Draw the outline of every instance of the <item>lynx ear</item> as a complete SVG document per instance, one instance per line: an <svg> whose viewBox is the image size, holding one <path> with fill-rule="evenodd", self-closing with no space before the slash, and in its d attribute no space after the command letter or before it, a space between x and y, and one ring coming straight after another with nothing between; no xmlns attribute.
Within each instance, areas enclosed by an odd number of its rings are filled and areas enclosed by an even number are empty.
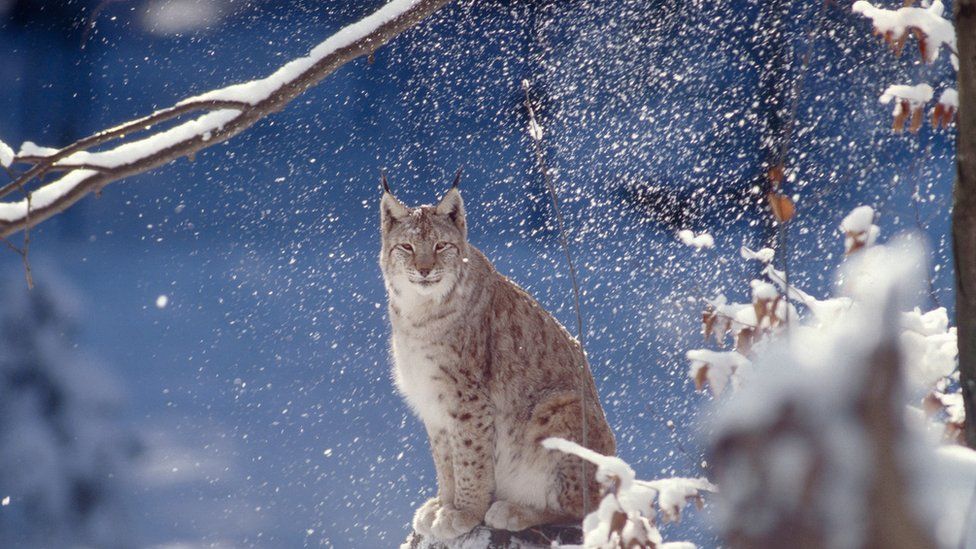
<svg viewBox="0 0 976 549"><path fill-rule="evenodd" d="M381 219L383 228L386 229L395 222L409 215L409 209L393 196L386 178L385 172L381 172L381 182L384 189L384 193L381 202Z"/></svg>
<svg viewBox="0 0 976 549"><path fill-rule="evenodd" d="M464 206L459 191L456 186L448 191L440 201L436 207L436 214L448 216L454 225L464 234L466 233L466 223Z"/></svg>

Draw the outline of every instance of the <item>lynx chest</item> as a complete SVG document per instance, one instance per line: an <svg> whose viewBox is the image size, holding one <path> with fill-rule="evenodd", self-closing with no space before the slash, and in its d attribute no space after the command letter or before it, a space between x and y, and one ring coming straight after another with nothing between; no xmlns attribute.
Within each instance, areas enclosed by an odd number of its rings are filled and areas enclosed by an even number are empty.
<svg viewBox="0 0 976 549"><path fill-rule="evenodd" d="M394 330L392 345L394 364L394 379L397 387L411 408L424 422L428 429L434 430L446 427L450 419L448 412L448 391L453 390L441 369L449 361L449 357L443 356L443 348L435 344Z"/></svg>

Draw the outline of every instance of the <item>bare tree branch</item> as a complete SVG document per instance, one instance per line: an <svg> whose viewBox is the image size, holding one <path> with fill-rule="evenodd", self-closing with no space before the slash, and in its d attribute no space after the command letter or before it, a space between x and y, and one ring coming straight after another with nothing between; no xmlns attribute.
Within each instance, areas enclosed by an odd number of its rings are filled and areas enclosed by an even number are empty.
<svg viewBox="0 0 976 549"><path fill-rule="evenodd" d="M26 189L30 197L18 202L0 202L0 238L29 228L66 209L88 194L99 191L111 182L150 170L224 141L240 133L267 116L283 109L289 102L348 62L373 52L395 37L413 27L452 0L392 0L371 15L342 29L312 50L308 56L291 61L266 78L211 91L183 101L172 107L94 134L49 154L39 154L33 150L21 150L11 163L32 164L29 169L0 190L0 199L19 189ZM158 124L198 111L207 111L203 115L164 130L157 130L146 137L122 143L108 150L90 151L93 147L117 140L123 140L135 133L148 131ZM59 179L42 184L40 180L46 173L66 171ZM35 190L28 190L30 182L40 185Z"/></svg>

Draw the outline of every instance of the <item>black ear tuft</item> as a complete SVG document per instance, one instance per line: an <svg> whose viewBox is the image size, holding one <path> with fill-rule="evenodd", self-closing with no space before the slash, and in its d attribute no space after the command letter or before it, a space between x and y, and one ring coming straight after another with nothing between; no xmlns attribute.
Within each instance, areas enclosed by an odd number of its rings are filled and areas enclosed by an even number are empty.
<svg viewBox="0 0 976 549"><path fill-rule="evenodd" d="M381 182L385 193L393 194L390 188L387 180L386 173L385 169L381 169Z"/></svg>
<svg viewBox="0 0 976 549"><path fill-rule="evenodd" d="M451 187L453 189L459 188L459 184L461 176L464 166L462 165L457 171Z"/></svg>

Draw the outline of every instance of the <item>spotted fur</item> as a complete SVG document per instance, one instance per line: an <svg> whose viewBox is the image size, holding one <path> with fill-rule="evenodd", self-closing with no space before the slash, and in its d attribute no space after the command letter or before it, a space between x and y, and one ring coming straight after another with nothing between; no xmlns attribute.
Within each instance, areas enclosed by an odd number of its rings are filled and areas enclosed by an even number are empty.
<svg viewBox="0 0 976 549"><path fill-rule="evenodd" d="M593 478L583 479L579 459L542 448L541 440L556 436L582 443L580 392L582 352L578 342L524 290L497 272L487 258L467 240L466 212L459 191L453 187L436 206L407 207L386 191L381 202L381 265L388 294L395 382L403 397L426 426L437 473L438 494L416 510L413 526L419 533L447 540L462 535L483 522L494 528L518 530L545 523L580 520L583 513L583 482L590 482L590 508L596 507L599 491ZM587 447L609 456L615 452L615 441L600 404L592 376L585 365L584 384L588 433Z"/></svg>

